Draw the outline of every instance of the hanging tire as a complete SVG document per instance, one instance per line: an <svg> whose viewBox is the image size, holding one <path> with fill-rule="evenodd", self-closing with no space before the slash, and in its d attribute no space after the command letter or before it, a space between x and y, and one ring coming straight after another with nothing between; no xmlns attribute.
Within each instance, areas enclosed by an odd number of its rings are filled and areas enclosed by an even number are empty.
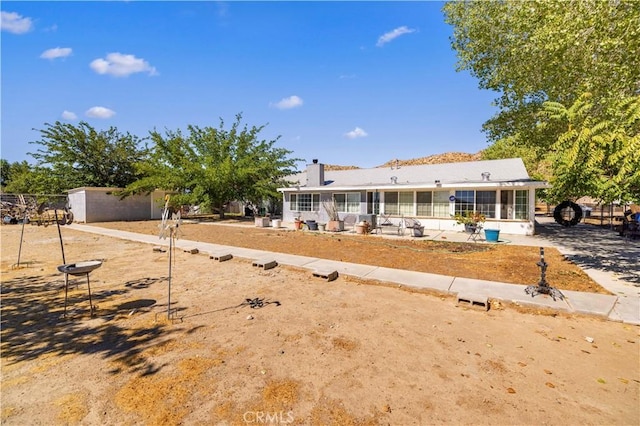
<svg viewBox="0 0 640 426"><path fill-rule="evenodd" d="M563 226L568 227L574 226L579 223L583 216L582 208L577 204L573 202L569 201L565 201L556 206L554 210L554 218L557 223ZM573 210L573 213L570 218L567 218L564 213L567 208Z"/></svg>

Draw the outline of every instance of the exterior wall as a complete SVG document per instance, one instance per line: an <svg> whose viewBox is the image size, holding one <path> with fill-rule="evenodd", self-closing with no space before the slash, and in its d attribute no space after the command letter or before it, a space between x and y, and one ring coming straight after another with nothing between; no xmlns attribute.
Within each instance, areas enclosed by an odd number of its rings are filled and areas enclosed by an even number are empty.
<svg viewBox="0 0 640 426"><path fill-rule="evenodd" d="M74 222L86 222L86 192L83 190L71 190L68 194L69 205L70 209L73 214L74 218Z"/></svg>
<svg viewBox="0 0 640 426"><path fill-rule="evenodd" d="M484 225L484 229L497 229L506 234L535 235L535 187L518 187L516 188L502 189L503 191L522 190L528 190L528 219L505 219L499 218L501 212L501 189L496 188L496 214L498 218L487 220ZM340 219L349 214L367 214L367 208L366 191L345 191L337 190L329 192L309 191L300 190L295 192L299 194L320 193L320 205L317 211L298 212L290 210L290 195L294 192L283 192L283 220L290 223L297 217L307 220L311 219L322 223L328 221L328 217L323 207L323 201L331 200L333 193L360 192L360 213L339 213ZM426 229L446 231L464 231L464 226L449 218L425 217L409 215L413 218L417 218ZM384 191L380 191L380 202L379 206L380 212L384 212ZM402 216L391 216L390 221L395 224L400 224ZM476 188L449 188L452 195L458 190L476 190ZM450 216L453 216L455 209L455 202L451 201L449 207ZM410 188L403 188L404 191L416 191ZM377 216L377 222L381 223L381 215Z"/></svg>
<svg viewBox="0 0 640 426"><path fill-rule="evenodd" d="M165 191L155 191L151 194L130 196L122 199L112 193L120 188L79 188L69 191L68 195L70 207L74 215L74 221L87 223L98 222L161 219L164 206Z"/></svg>
<svg viewBox="0 0 640 426"><path fill-rule="evenodd" d="M324 192L320 193L317 191L300 191L297 193L315 193L320 195L320 202L317 210L311 211L294 211L290 210L290 198L291 192L283 194L283 221L288 222L293 222L296 218L300 218L304 221L309 220L315 220L321 223L326 223L329 219L328 215L322 203L331 201L333 196L333 192ZM366 200L364 191L347 191L350 192L360 192L360 208L359 212L339 212L339 216L341 219L350 214L360 215L366 213ZM336 191L336 193L342 193L345 191Z"/></svg>

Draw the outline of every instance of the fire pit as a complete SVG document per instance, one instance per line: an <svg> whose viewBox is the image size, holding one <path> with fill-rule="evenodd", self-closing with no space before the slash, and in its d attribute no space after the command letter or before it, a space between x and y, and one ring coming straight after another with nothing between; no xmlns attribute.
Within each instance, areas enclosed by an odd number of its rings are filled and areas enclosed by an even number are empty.
<svg viewBox="0 0 640 426"><path fill-rule="evenodd" d="M89 273L98 268L102 265L102 261L84 261L70 264L66 264L58 266L57 269L61 272L65 274L65 294L64 315L66 318L66 312L68 296L68 287L69 283L68 278L69 275L78 276L86 275L88 288L90 307L91 314L93 317L94 309L92 304Z"/></svg>

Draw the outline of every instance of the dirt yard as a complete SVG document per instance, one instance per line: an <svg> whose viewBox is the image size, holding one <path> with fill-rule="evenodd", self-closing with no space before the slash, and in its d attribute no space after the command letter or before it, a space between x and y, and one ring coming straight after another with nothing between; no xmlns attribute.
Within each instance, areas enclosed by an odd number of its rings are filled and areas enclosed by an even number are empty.
<svg viewBox="0 0 640 426"><path fill-rule="evenodd" d="M324 425L503 424L638 424L640 417L640 328L589 317L538 314L496 304L488 312L455 306L455 299L340 277L329 283L307 272L281 267L265 271L240 258L218 263L201 254L173 253L170 321L167 316L169 252L154 252L151 246L61 228L67 263L100 258L104 264L89 275L96 316L91 317L85 278L72 279L67 317L63 318L64 276L55 269L63 261L56 227L25 226L20 268L12 268L17 260L21 226L1 225L2 317L1 348L2 396L1 421L3 425L52 424L242 425L277 424ZM500 266L510 254L496 246L491 250L449 253L453 257L494 260L496 274L509 274ZM269 241L285 251L279 232L258 238L259 230L228 227L238 241ZM354 261L356 254L327 248L315 241L294 250L328 250L327 257ZM421 246L392 245L385 250L421 256ZM534 267L528 276L519 270L511 282L536 282L540 272ZM196 230L184 226L184 239L204 235L203 226ZM366 259L390 258L378 253L372 244ZM332 236L344 246L353 249L351 238ZM420 264L417 256L405 265ZM576 270L565 277L582 276Z"/></svg>
<svg viewBox="0 0 640 426"><path fill-rule="evenodd" d="M328 259L370 265L453 276L527 285L539 283L541 270L537 265L540 259L539 247L528 247L498 244L459 243L413 239L408 237L398 238L381 238L375 235L358 235L346 233L324 233L257 228L250 222L228 219L225 224L245 226L226 226L183 223L180 228L180 238L185 239ZM607 290L601 287L590 278L577 266L569 261L554 248L546 248L545 253L546 262L550 265L547 271L547 281L560 289L610 294ZM98 226L158 236L158 221L140 221L136 222L114 222L97 224Z"/></svg>

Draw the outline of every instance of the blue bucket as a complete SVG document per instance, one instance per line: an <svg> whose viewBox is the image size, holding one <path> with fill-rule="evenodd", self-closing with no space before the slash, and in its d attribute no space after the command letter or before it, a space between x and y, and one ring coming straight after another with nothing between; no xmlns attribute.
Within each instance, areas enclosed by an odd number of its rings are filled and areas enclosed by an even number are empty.
<svg viewBox="0 0 640 426"><path fill-rule="evenodd" d="M486 229L484 230L485 234L485 238L487 242L498 242L499 240L499 230L491 229Z"/></svg>

